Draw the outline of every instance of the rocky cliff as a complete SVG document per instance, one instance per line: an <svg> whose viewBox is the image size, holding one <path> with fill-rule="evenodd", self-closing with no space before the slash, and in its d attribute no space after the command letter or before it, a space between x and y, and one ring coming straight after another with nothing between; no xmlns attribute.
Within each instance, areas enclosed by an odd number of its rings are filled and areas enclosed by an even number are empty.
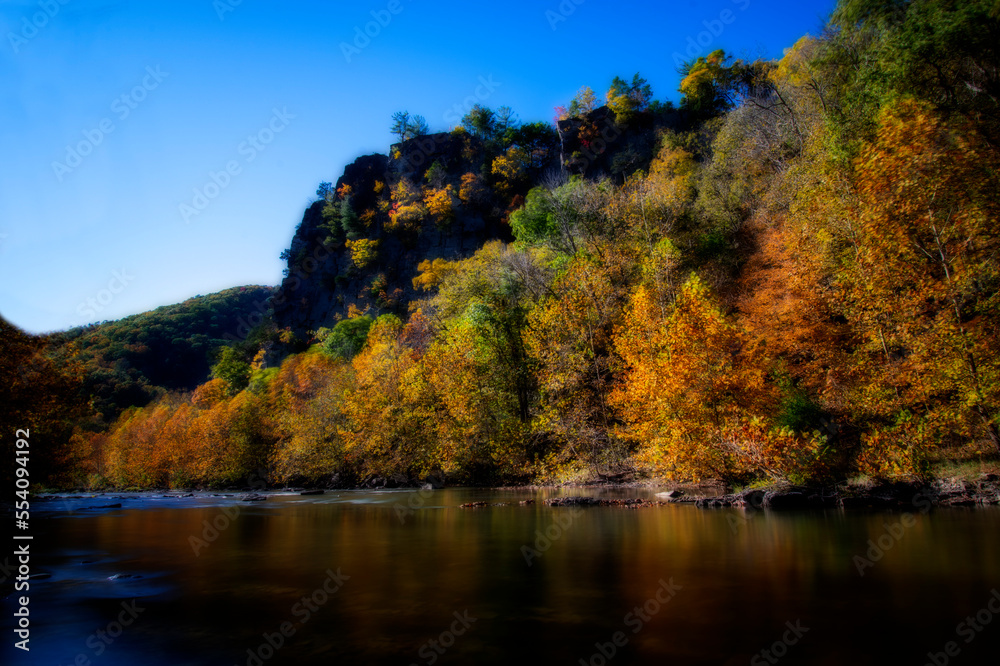
<svg viewBox="0 0 1000 666"><path fill-rule="evenodd" d="M655 153L657 136L662 130L675 129L681 124L680 113L671 109L654 113L649 111L637 112L629 118L618 118L613 110L606 106L602 106L582 116L558 121L558 131L560 139L560 158L562 167L567 173L593 178L605 176L619 177L630 174L638 169L647 169Z"/></svg>
<svg viewBox="0 0 1000 666"><path fill-rule="evenodd" d="M390 155L365 155L346 167L333 192L310 206L305 212L289 248L287 274L272 299L276 324L303 333L334 324L353 308L373 315L406 312L408 304L416 295L412 282L422 261L443 258L451 260L468 257L488 239L508 237L509 229L505 223L505 207L482 173L487 156L481 142L466 133L458 132L422 136L391 146ZM451 198L453 218L444 223L424 208L423 214L407 215L400 207L424 207L423 198L429 191L444 192ZM358 264L351 252L358 242L374 244L376 256L370 263Z"/></svg>
<svg viewBox="0 0 1000 666"><path fill-rule="evenodd" d="M606 106L579 117L558 122L558 143L542 149L546 142L505 145L496 137L484 140L460 130L417 137L391 146L389 155L365 155L346 167L336 184L306 210L288 251L287 274L272 300L276 325L303 333L331 326L354 311L405 314L410 302L418 295L412 284L421 262L438 258L453 260L469 256L490 238L510 239L508 214L523 203L523 195L551 169L592 178L607 176L618 178L648 167L655 151L657 132L676 123L675 113L637 112L625 122Z"/></svg>

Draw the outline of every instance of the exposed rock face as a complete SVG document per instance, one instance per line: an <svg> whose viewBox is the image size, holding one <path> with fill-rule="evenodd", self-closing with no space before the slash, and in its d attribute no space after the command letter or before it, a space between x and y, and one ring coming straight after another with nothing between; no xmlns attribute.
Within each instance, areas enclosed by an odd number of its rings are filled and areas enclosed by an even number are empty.
<svg viewBox="0 0 1000 666"><path fill-rule="evenodd" d="M437 189L450 184L454 195L460 194L463 174L488 175L491 158L481 141L464 132L427 134L391 146L389 155L374 154L363 156L347 166L335 185L338 192L350 190L350 206L364 222L364 232L348 236L324 216L325 200L316 201L306 210L289 249L287 274L270 301L278 327L289 327L301 334L333 325L353 307L375 316L386 313L404 314L411 300L420 296L411 284L421 261L442 258L452 260L468 257L490 239L511 240L510 229L504 221L507 208L516 206L521 197L498 197L491 191L485 199L456 206L456 218L446 230L439 229L429 214L414 228L401 229L390 224L391 192L405 179L419 192L432 179ZM626 123L617 120L612 110L603 106L582 117L558 122L562 168L569 173L595 177L605 174L619 176L649 166L655 150L655 129L676 125L676 113L637 113ZM348 241L355 242L360 238L377 242L377 260L360 268L354 265ZM437 162L445 174L428 180L428 171Z"/></svg>
<svg viewBox="0 0 1000 666"><path fill-rule="evenodd" d="M474 161L475 154L482 149L476 140L467 135L457 135L450 133L438 133L414 138L391 146L390 151L392 157L387 164L387 170L394 183L404 176L417 183L423 180L429 167L436 161L440 162L449 173L453 173L464 163ZM472 146L472 154L464 156L468 140Z"/></svg>
<svg viewBox="0 0 1000 666"><path fill-rule="evenodd" d="M583 116L560 120L557 125L561 146L561 165L566 172L590 177L626 175L639 168L647 169L655 154L655 130L676 127L679 123L679 115L675 112L656 116L648 112L637 113L627 121L618 119L613 110L606 106L602 106Z"/></svg>
<svg viewBox="0 0 1000 666"><path fill-rule="evenodd" d="M385 211L391 205L390 193L404 177L419 188L424 185L428 168L437 161L445 168L448 183L458 192L462 175L470 172L479 174L484 154L479 142L468 135L441 133L416 138L391 146L391 156L376 154L361 157L347 167L335 186L350 186L351 204L358 216L372 210L374 221L365 229L364 237L378 242L377 260L364 268L355 268L346 239L334 236L324 224L325 200L316 201L306 211L290 245L287 274L271 300L276 324L302 333L331 325L346 315L351 305L372 315L406 312L408 304L417 294L412 284L422 260L440 258L452 260L468 257L486 241L496 238L509 238L509 228L496 222L496 216L467 206L458 206L456 219L447 231L440 231L428 216L417 229L403 233L385 228Z"/></svg>

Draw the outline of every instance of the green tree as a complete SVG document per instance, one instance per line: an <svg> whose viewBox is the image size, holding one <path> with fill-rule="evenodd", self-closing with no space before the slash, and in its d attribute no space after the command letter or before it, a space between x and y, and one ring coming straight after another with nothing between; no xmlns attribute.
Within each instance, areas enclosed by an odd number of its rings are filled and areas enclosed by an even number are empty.
<svg viewBox="0 0 1000 666"><path fill-rule="evenodd" d="M976 124L995 146L1000 139L1000 14L995 0L910 0L903 2L884 0L841 0L832 16L833 36L827 43L821 61L834 75L840 86L831 110L844 158L855 158L864 142L872 141L878 126L880 108L900 97L914 97L931 103L949 115L956 114Z"/></svg>
<svg viewBox="0 0 1000 666"><path fill-rule="evenodd" d="M505 143L511 146L522 148L528 156L528 165L535 175L548 166L556 155L559 147L559 138L557 133L549 123L536 122L522 125L510 130L505 133Z"/></svg>
<svg viewBox="0 0 1000 666"><path fill-rule="evenodd" d="M410 125L410 115L408 111L401 111L393 114L392 119L393 120L390 131L398 137L400 141L404 141L408 136Z"/></svg>
<svg viewBox="0 0 1000 666"><path fill-rule="evenodd" d="M443 187L448 175L446 170L439 160L435 160L428 169L425 175L425 179L432 187L437 188Z"/></svg>
<svg viewBox="0 0 1000 666"><path fill-rule="evenodd" d="M408 111L401 111L393 114L393 120L390 131L398 137L400 141L405 141L429 133L429 127L424 117L420 115L413 115L412 117Z"/></svg>
<svg viewBox="0 0 1000 666"><path fill-rule="evenodd" d="M488 107L477 104L461 119L461 125L467 132L488 144L492 142L496 139L498 131L498 120L495 112Z"/></svg>
<svg viewBox="0 0 1000 666"><path fill-rule="evenodd" d="M597 99L593 90L588 86L583 86L577 93L571 101L568 110L569 117L578 117L586 115L595 109L597 104Z"/></svg>
<svg viewBox="0 0 1000 666"><path fill-rule="evenodd" d="M735 105L735 101L731 84L733 71L730 58L720 49L686 64L678 71L682 78L679 90L683 94L682 107L701 119L713 118L727 111Z"/></svg>
<svg viewBox="0 0 1000 666"><path fill-rule="evenodd" d="M627 120L636 113L645 110L652 100L652 90L646 80L636 73L630 83L619 77L614 78L606 96L608 105L620 120Z"/></svg>
<svg viewBox="0 0 1000 666"><path fill-rule="evenodd" d="M426 135L430 133L429 125L424 117L420 115L415 115L412 120L410 126L410 136L407 138L414 138L420 136Z"/></svg>
<svg viewBox="0 0 1000 666"><path fill-rule="evenodd" d="M335 190L332 183L324 181L326 182L321 182L316 192L316 195L319 200L330 201L335 194Z"/></svg>
<svg viewBox="0 0 1000 666"><path fill-rule="evenodd" d="M351 360L364 346L373 321L370 316L362 316L343 320L337 323L323 343L324 350L331 356Z"/></svg>
<svg viewBox="0 0 1000 666"><path fill-rule="evenodd" d="M225 384L230 395L235 395L248 386L252 372L251 366L234 347L222 347L219 353L218 360L211 370L211 376L222 380Z"/></svg>
<svg viewBox="0 0 1000 666"><path fill-rule="evenodd" d="M348 239L355 240L363 236L365 231L363 222L359 218L355 211L351 200L353 196L349 195L339 204L339 226Z"/></svg>

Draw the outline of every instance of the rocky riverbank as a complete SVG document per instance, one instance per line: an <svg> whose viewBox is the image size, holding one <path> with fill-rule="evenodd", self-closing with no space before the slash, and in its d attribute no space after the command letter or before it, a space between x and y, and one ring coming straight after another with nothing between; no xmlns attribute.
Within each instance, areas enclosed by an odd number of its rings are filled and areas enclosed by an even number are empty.
<svg viewBox="0 0 1000 666"><path fill-rule="evenodd" d="M705 509L732 507L748 509L797 510L842 508L855 509L905 510L916 507L921 509L933 506L968 507L1000 505L1000 476L990 474L973 481L957 479L938 479L928 482L903 482L853 486L813 487L782 484L761 488L752 488L730 493L704 492L712 487L700 486L673 489L655 494L657 499L596 497L581 495L554 497L543 500L543 504L556 507L613 506L632 509L678 504L689 504ZM480 501L463 504L461 508L484 508L509 504ZM522 500L521 506L535 502Z"/></svg>
<svg viewBox="0 0 1000 666"><path fill-rule="evenodd" d="M546 498L541 502L550 506L616 506L633 509L674 504L691 504L704 509L729 507L782 510L842 508L851 509L907 509L919 502L923 505L965 507L1000 505L1000 474L982 474L977 479L941 478L925 481L826 486L800 486L784 484L730 491L720 484L685 484L672 487L649 498L651 491L665 486L652 481L569 485L537 485L495 489L535 491L571 488L580 494ZM198 489L198 496L233 497L249 502L265 500L271 494L319 495L331 490L301 487L269 488L234 487L215 492ZM383 485L343 488L347 490L417 489L427 491L443 489L446 485L437 478L427 478L417 482L410 481ZM191 490L140 491L132 496L155 496L160 492L164 498L195 497ZM104 497L108 499L123 499L120 489L100 492L82 491L89 497ZM462 508L482 508L490 506L503 506L508 503L473 502L464 504ZM623 492L644 491L647 497L622 497ZM54 495L43 493L34 497L39 500L54 499ZM609 491L618 491L618 497L600 496ZM62 500L83 495L61 495ZM534 500L517 502L522 505L533 504Z"/></svg>
<svg viewBox="0 0 1000 666"><path fill-rule="evenodd" d="M676 502L692 503L701 508L731 507L781 509L841 508L856 509L907 509L917 504L939 506L983 506L1000 504L1000 476L990 474L973 481L954 479L938 479L928 482L902 482L878 484L867 486L809 487L781 485L765 488L753 488L733 493L700 497L681 496L671 499Z"/></svg>

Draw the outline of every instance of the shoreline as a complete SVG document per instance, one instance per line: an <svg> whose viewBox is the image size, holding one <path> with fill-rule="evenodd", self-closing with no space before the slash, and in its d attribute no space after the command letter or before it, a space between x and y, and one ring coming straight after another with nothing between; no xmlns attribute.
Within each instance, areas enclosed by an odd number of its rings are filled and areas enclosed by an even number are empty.
<svg viewBox="0 0 1000 666"><path fill-rule="evenodd" d="M47 489L33 496L38 501L71 498L158 496L171 498L202 497L238 498L245 502L264 501L271 495L289 495L318 496L328 493L354 491L382 491L387 490L429 492L445 489L461 489L499 492L561 490L579 491L553 502L544 500L549 505L621 505L625 499L633 499L638 506L689 504L701 509L724 508L787 510L828 509L832 508L896 510L916 506L957 507L983 507L1000 505L1000 475L984 474L977 479L941 478L925 481L908 481L873 483L864 486L838 485L798 485L778 483L736 490L729 489L720 483L682 484L651 481L522 485L514 486L446 486L436 483L387 487L324 488L299 486L267 487L232 486L219 489L200 488L106 489L97 491L76 488L63 490ZM630 491L654 492L655 499L632 497L599 498L594 496L610 491L618 495Z"/></svg>

